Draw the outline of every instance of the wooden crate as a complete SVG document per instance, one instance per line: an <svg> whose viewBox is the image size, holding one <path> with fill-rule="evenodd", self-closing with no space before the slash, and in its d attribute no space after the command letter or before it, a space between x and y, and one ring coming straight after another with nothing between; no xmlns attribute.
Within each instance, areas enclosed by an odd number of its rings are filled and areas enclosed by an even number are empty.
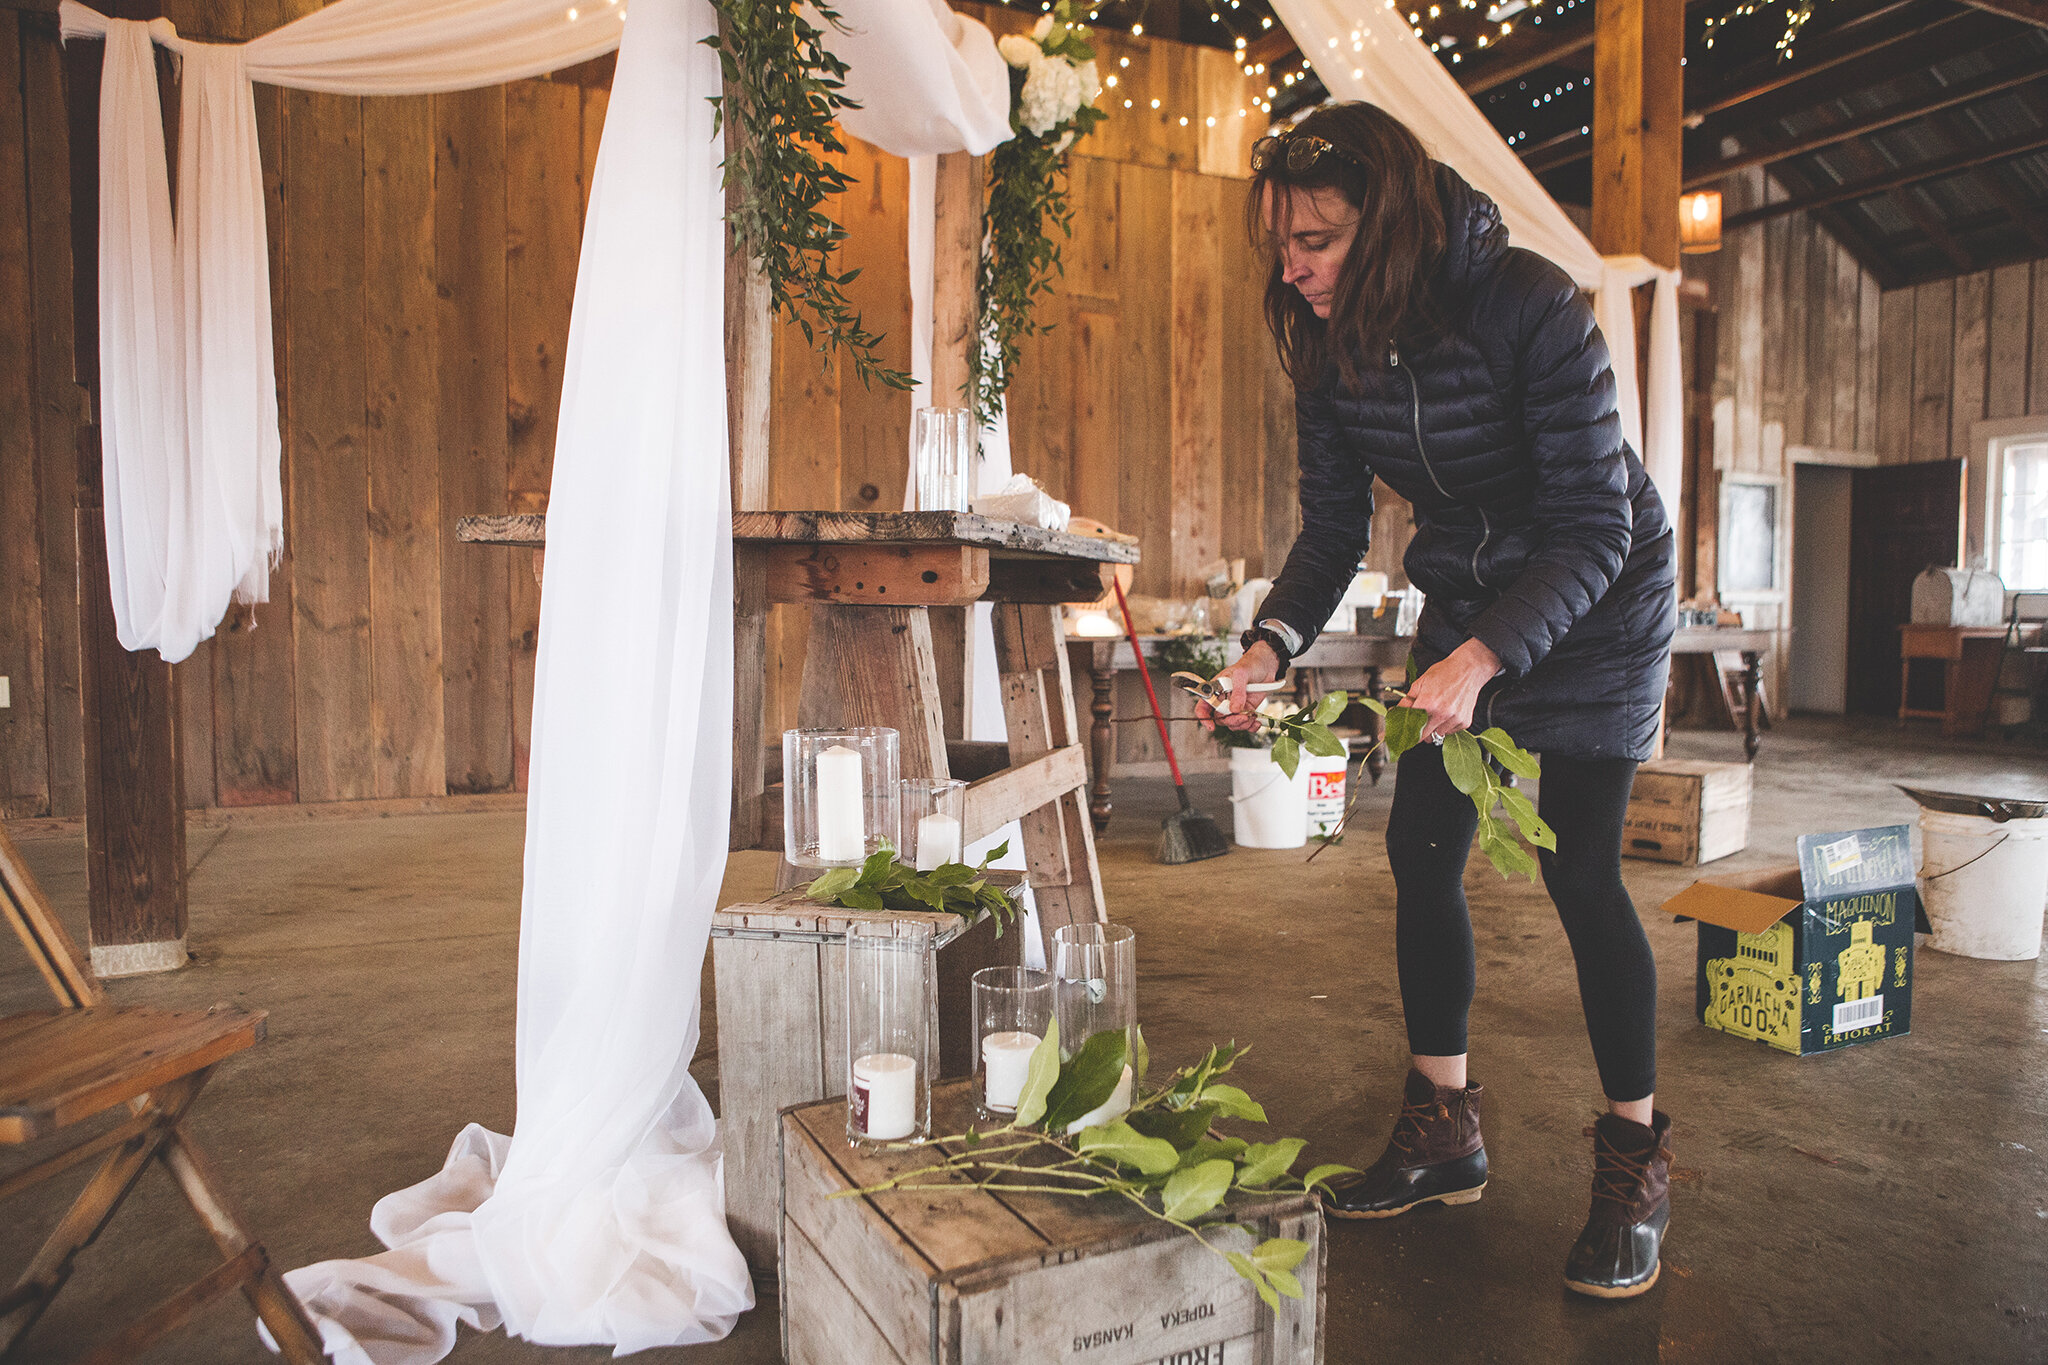
<svg viewBox="0 0 2048 1365"><path fill-rule="evenodd" d="M986 919L970 928L955 914L863 912L820 905L791 890L762 903L729 907L715 912L711 933L719 1068L719 1100L728 1224L758 1281L771 1282L776 1273L779 1211L778 1115L783 1108L845 1093L844 946L848 925L856 921L929 922L939 956L938 1031L941 1075L971 1071L968 976L973 968L995 961L1014 961L1019 940L1014 930L996 945L993 922ZM1015 879L1017 874L990 873L992 879Z"/></svg>
<svg viewBox="0 0 2048 1365"><path fill-rule="evenodd" d="M1667 759L1643 763L1637 771L1626 817L1623 850L1625 856L1690 866L1711 862L1740 851L1747 846L1751 804L1751 769L1749 764Z"/></svg>
<svg viewBox="0 0 2048 1365"><path fill-rule="evenodd" d="M846 1141L844 1103L792 1108L782 1116L783 1206L782 1344L787 1365L993 1365L1072 1360L1094 1365L1153 1365L1160 1361L1210 1365L1305 1365L1322 1360L1323 1218L1314 1197L1301 1193L1231 1200L1229 1213L1264 1236L1305 1240L1312 1250L1296 1270L1305 1294L1273 1313L1221 1258L1126 1202L971 1189L954 1192L895 1192L859 1198L831 1198L931 1160L923 1154L866 1154ZM934 1091L934 1122L940 1132L962 1132L971 1119L967 1082L952 1082Z"/></svg>

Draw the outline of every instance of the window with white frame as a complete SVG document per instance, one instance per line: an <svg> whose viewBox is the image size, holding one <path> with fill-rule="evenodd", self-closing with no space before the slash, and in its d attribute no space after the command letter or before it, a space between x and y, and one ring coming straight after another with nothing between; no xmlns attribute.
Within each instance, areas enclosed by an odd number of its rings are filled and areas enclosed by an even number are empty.
<svg viewBox="0 0 2048 1365"><path fill-rule="evenodd" d="M1994 565L2007 590L2048 591L2048 432L1994 441L1991 448L1993 477L1991 514Z"/></svg>

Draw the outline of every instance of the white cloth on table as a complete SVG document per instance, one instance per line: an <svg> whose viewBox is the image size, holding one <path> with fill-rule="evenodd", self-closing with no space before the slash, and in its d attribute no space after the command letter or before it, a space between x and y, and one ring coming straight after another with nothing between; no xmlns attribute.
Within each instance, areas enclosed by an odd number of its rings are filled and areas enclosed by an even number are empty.
<svg viewBox="0 0 2048 1365"><path fill-rule="evenodd" d="M1513 243L1551 259L1594 295L1596 318L1611 350L1624 438L1637 450L1667 506L1676 511L1683 495L1683 396L1677 298L1679 271L1661 269L1640 256L1604 258L1546 190L1395 8L1346 0L1273 0L1276 13L1333 98L1372 102L1404 122L1436 156L1496 202ZM1647 406L1640 396L1631 288L1654 281Z"/></svg>

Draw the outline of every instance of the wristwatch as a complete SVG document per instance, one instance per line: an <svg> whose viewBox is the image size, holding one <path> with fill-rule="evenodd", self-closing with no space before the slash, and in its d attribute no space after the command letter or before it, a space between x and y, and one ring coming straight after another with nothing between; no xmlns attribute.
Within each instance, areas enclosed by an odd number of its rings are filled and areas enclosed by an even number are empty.
<svg viewBox="0 0 2048 1365"><path fill-rule="evenodd" d="M1274 680L1284 679L1293 657L1300 647L1300 637L1290 626L1276 618L1266 618L1258 621L1240 637L1241 648L1247 650L1255 643L1263 641L1275 652L1279 666Z"/></svg>

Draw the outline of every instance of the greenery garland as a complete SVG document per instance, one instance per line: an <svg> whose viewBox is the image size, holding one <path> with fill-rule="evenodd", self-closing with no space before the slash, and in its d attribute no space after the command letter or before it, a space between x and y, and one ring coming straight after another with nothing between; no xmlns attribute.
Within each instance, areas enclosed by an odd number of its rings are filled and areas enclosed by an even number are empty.
<svg viewBox="0 0 2048 1365"><path fill-rule="evenodd" d="M735 237L768 278L773 310L793 319L813 348L845 351L863 385L909 390L913 377L885 366L876 353L880 337L867 329L844 292L860 271L834 271L831 256L847 232L823 207L855 181L823 156L845 152L834 122L838 110L859 107L841 94L847 66L825 47L823 31L805 16L811 10L827 25L844 30L838 12L821 3L801 7L782 0L712 0L722 20L720 34L703 41L719 52L726 94L712 99L720 130L729 118L741 134L724 162L725 185L739 191L728 216Z"/></svg>
<svg viewBox="0 0 2048 1365"><path fill-rule="evenodd" d="M1070 239L1073 213L1065 178L1069 147L1107 116L1091 104L1101 88L1094 71L1094 52L1072 0L1061 0L1028 36L1008 35L999 45L1010 66L1013 137L988 155L984 245L978 272L978 340L969 357L971 403L981 424L995 422L1025 338L1048 330L1032 316L1036 303L1062 271L1059 246L1047 228L1056 226Z"/></svg>

